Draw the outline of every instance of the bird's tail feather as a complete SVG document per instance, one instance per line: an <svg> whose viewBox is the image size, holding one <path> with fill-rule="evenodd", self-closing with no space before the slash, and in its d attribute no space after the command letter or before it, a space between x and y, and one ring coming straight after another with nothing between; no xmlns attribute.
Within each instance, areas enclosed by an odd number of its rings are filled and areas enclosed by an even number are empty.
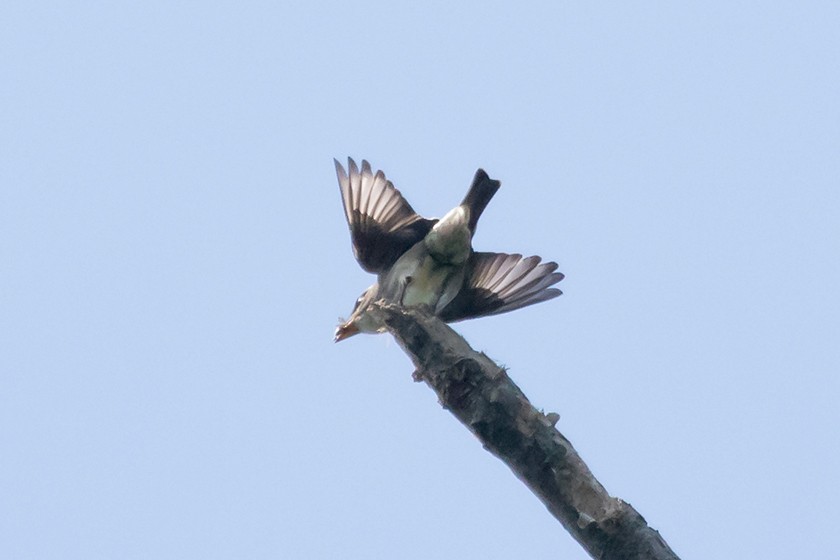
<svg viewBox="0 0 840 560"><path fill-rule="evenodd" d="M491 179L483 169L478 169L475 175L470 188L462 202L461 205L469 208L469 221L468 226L472 234L474 234L478 220L488 204L500 187L501 182L496 180Z"/></svg>

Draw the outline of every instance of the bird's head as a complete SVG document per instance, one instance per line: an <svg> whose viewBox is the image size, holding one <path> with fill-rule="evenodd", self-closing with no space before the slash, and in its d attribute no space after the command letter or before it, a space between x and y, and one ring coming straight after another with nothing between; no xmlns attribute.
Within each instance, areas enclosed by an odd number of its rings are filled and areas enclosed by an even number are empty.
<svg viewBox="0 0 840 560"><path fill-rule="evenodd" d="M339 323L336 329L334 337L334 342L338 342L361 332L377 332L378 328L372 324L372 319L366 313L367 309L373 300L377 291L375 285L369 288L358 297L350 317L346 320L339 318Z"/></svg>

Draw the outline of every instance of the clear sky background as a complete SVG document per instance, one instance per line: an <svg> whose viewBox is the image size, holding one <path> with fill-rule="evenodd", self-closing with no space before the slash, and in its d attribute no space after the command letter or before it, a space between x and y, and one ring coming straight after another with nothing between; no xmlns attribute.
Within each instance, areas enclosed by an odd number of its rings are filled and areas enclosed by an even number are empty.
<svg viewBox="0 0 840 560"><path fill-rule="evenodd" d="M410 376L413 366L389 336L361 336L333 345L333 326L372 280L353 259L331 158L366 158L390 177L420 213L438 217L460 201L477 166L504 182L481 221L474 245L481 250L521 252L556 260L565 274L562 298L510 314L457 324L457 331L504 366L537 407L561 414L559 426L609 491L633 504L683 558L819 558L840 546L840 412L840 35L838 2L704 2L393 3L237 2L5 2L0 10L0 557L7 559L159 559L584 558L588 557L528 490Z"/></svg>

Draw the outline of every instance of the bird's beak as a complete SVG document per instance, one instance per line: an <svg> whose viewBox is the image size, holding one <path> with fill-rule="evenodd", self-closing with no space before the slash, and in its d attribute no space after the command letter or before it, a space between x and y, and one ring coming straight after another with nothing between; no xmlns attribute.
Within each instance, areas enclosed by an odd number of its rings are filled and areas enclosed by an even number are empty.
<svg viewBox="0 0 840 560"><path fill-rule="evenodd" d="M348 322L342 324L337 327L335 333L334 342L338 342L350 337L358 333L359 331L358 327L352 322Z"/></svg>

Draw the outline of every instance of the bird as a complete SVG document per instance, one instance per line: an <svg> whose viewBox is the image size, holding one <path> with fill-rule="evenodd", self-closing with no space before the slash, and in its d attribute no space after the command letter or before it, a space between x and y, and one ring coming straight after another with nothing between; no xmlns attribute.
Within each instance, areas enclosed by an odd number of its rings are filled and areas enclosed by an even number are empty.
<svg viewBox="0 0 840 560"><path fill-rule="evenodd" d="M543 262L539 256L524 257L520 254L473 251L472 242L480 216L501 185L480 168L476 172L470 187L462 202L438 220L418 215L380 169L374 173L368 161L362 160L361 170L351 157L346 171L338 160L334 162L355 258L364 270L377 275L377 281L361 294L347 320L340 319L333 340L338 342L359 333L376 333L385 331L385 325L368 311L373 302L384 301L406 307L425 306L444 322L451 322L503 313L552 299L563 293L553 286L564 278L556 262Z"/></svg>

